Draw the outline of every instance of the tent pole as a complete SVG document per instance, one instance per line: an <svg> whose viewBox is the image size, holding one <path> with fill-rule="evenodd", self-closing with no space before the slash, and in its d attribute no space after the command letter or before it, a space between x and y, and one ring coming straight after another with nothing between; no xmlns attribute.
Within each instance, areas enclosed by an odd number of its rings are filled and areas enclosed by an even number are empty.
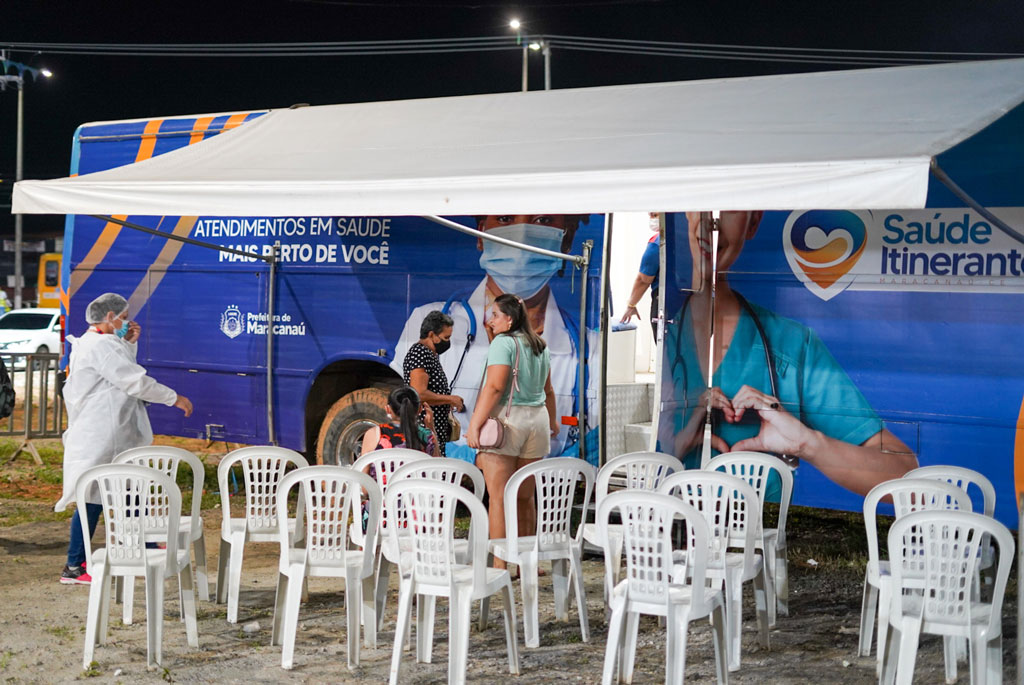
<svg viewBox="0 0 1024 685"><path fill-rule="evenodd" d="M1005 223L967 193L947 175L938 163L937 159L933 157L930 163L930 172L959 199L972 209L1016 241L1024 243L1024 234Z"/></svg>
<svg viewBox="0 0 1024 685"><path fill-rule="evenodd" d="M583 265L585 257L581 255L572 255L537 247L492 235L485 231L481 231L438 216L424 216L423 218L446 227L472 236L476 238L490 241L500 244L559 259L567 262L571 262L579 266Z"/></svg>
<svg viewBox="0 0 1024 685"><path fill-rule="evenodd" d="M580 265L581 277L580 311L578 357L578 394L577 401L578 417L578 455L580 459L586 460L586 419L587 377L588 355L587 344L588 340L587 315L588 272L593 244L593 240L585 240L582 245L583 253L583 260Z"/></svg>
<svg viewBox="0 0 1024 685"><path fill-rule="evenodd" d="M267 344L266 355L266 380L268 441L270 445L277 445L273 393L274 388L273 379L273 359L274 323L276 288L276 274L280 245L280 241L275 241L270 257L269 268L268 297L268 315L266 340Z"/></svg>
<svg viewBox="0 0 1024 685"><path fill-rule="evenodd" d="M598 424L598 467L603 466L607 459L606 434L605 430L607 415L607 376L608 344L610 324L610 281L609 274L610 268L611 248L614 214L608 213L606 216L600 277L600 288L601 298L600 302L599 327L601 334L601 346L600 373L598 389L598 411L599 415Z"/></svg>

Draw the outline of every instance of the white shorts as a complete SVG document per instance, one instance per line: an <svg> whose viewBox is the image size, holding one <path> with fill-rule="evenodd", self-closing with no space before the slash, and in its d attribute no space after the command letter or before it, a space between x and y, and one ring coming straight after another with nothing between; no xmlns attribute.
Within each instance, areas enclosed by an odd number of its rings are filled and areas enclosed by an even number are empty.
<svg viewBox="0 0 1024 685"><path fill-rule="evenodd" d="M501 448L494 448L480 451L497 455L515 457L522 459L538 459L547 456L551 451L549 417L546 405L534 406L512 405L508 418L505 418L506 407L499 406L494 415L505 423L504 441Z"/></svg>

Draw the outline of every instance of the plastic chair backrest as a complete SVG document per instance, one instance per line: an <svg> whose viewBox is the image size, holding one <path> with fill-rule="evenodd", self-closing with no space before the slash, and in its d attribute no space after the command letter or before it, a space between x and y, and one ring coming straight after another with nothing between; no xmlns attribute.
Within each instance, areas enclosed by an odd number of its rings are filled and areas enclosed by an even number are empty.
<svg viewBox="0 0 1024 685"><path fill-rule="evenodd" d="M226 455L218 465L218 481L221 497L222 510L225 523L230 522L230 492L228 482L230 469L236 464L241 464L246 495L246 524L248 532L276 535L278 531L277 512L277 488L289 465L299 468L309 467L308 463L302 455L289 449L273 446L254 446L237 449Z"/></svg>
<svg viewBox="0 0 1024 685"><path fill-rule="evenodd" d="M765 505L765 498L772 470L777 473L781 484L781 492L777 522L778 540L781 547L785 542L785 530L788 508L792 497L793 487L792 469L783 461L773 455L749 451L738 451L720 454L709 461L703 470L712 471L720 470L748 482L757 494L763 516Z"/></svg>
<svg viewBox="0 0 1024 685"><path fill-rule="evenodd" d="M660 493L678 497L698 510L704 517L708 525L709 541L709 564L721 566L725 561L724 554L731 545L730 541L743 549L744 577L753 571L754 551L758 544L763 548L759 501L754 490L746 481L719 471L689 470L673 474L664 481L659 489Z"/></svg>
<svg viewBox="0 0 1024 685"><path fill-rule="evenodd" d="M363 455L352 464L351 468L356 471L367 472L373 467L376 483L382 493L385 497L394 473L400 468L410 462L434 458L417 450L405 448L389 448L374 451ZM388 519L389 513L386 509L382 512L381 523L381 536L388 525ZM358 534L356 534L356 541L361 544Z"/></svg>
<svg viewBox="0 0 1024 685"><path fill-rule="evenodd" d="M863 508L864 521L867 538L869 562L877 566L880 559L877 524L877 509L880 502L884 497L892 497L896 520L915 512L937 510L970 510L970 501L966 494L957 487L937 479L909 479L905 477L884 482L874 487L865 497ZM897 557L892 555L892 549L889 549L890 559L904 559L913 564L912 557Z"/></svg>
<svg viewBox="0 0 1024 685"><path fill-rule="evenodd" d="M188 464L191 469L193 477L193 493L190 511L190 515L194 521L200 517L202 495L204 491L205 471L204 465L195 455L188 451L180 448L169 446L144 446L127 450L117 455L112 463L117 464L121 463L142 465L162 471L176 481L179 467L182 462Z"/></svg>
<svg viewBox="0 0 1024 685"><path fill-rule="evenodd" d="M1014 557L1014 542L1011 532L995 519L967 511L922 511L907 515L897 520L889 530L888 545L892 555L904 557L920 549L922 562L924 589L921 617L928 622L959 626L965 636L972 622L972 590L979 561L979 549L983 539L996 541L999 560L992 595L992 608L989 614L986 635L997 635L1002 616L1001 608L1011 564ZM903 616L905 570L894 564L892 571L894 601Z"/></svg>
<svg viewBox="0 0 1024 685"><path fill-rule="evenodd" d="M595 488L595 501L599 504L608 493L610 480L614 475L625 476L627 489L656 490L664 479L671 473L685 470L682 461L664 453L640 451L618 456L605 463L598 473Z"/></svg>
<svg viewBox="0 0 1024 685"><path fill-rule="evenodd" d="M416 582L428 585L447 586L451 584L455 567L454 548L454 534L456 507L461 502L470 512L469 555L474 588L482 588L485 582L488 527L487 512L480 501L469 491L462 487L433 480L406 478L392 482L385 495L385 508L394 519L407 521L412 543L411 555L401 555L399 563L403 575L411 574ZM399 526L391 526L386 532L395 547L399 545Z"/></svg>
<svg viewBox="0 0 1024 685"><path fill-rule="evenodd" d="M996 496L995 488L989 479L979 472L964 467L941 465L931 465L913 469L905 474L903 478L932 478L945 481L961 489L969 494L969 487L973 484L981 491L983 499L983 514L990 517L994 515Z"/></svg>
<svg viewBox="0 0 1024 685"><path fill-rule="evenodd" d="M469 477L473 486L473 491L477 498L482 500L485 493L485 482L482 472L474 465L458 459L440 457L423 460L417 459L405 464L393 472L390 479L391 483L406 478L416 478L434 480L460 486L465 478Z"/></svg>
<svg viewBox="0 0 1024 685"><path fill-rule="evenodd" d="M622 490L608 495L598 506L597 524L604 529L602 535L607 540L607 528L612 511L618 510L622 521L623 545L627 566L624 581L629 601L647 605L652 608L667 606L670 599L670 586L682 587L684 577L691 591L692 613L696 616L707 614L706 577L708 546L708 529L703 515L693 507L677 498L660 493L632 490ZM672 529L676 518L682 518L687 540L692 541L693 549L681 562L673 558ZM611 584L610 565L606 563L606 573ZM686 567L683 572L672 573L682 564Z"/></svg>
<svg viewBox="0 0 1024 685"><path fill-rule="evenodd" d="M300 496L304 502L305 534L304 550L309 565L324 567L344 567L350 526L361 526L361 505L364 492L369 501L367 531L365 535L364 558L361 578L372 574L374 559L373 553L382 504L381 494L372 479L367 475L344 466L322 465L297 469L286 474L279 483L277 509L282 565L288 563L290 549L294 544L288 533L288 492L295 487L301 488Z"/></svg>
<svg viewBox="0 0 1024 685"><path fill-rule="evenodd" d="M564 457L539 460L517 470L505 485L504 502L507 544L512 558L518 557L518 492L528 478L535 478L536 525L535 548L538 553L563 550L574 540L581 540L583 525L577 526L576 537L571 532L571 518L577 490L577 484L582 480L584 484L583 508L589 503L596 475L594 467L581 459Z"/></svg>
<svg viewBox="0 0 1024 685"><path fill-rule="evenodd" d="M91 468L81 475L76 486L79 518L87 522L86 495L93 484L97 486L103 512L107 559L111 566L146 568L146 535L153 527L153 522L157 522L157 532L167 531L166 552L168 561L176 559L177 547L177 533L181 507L181 495L178 486L166 473L148 467L132 464L110 464ZM90 537L85 535L86 558L91 560L92 554Z"/></svg>

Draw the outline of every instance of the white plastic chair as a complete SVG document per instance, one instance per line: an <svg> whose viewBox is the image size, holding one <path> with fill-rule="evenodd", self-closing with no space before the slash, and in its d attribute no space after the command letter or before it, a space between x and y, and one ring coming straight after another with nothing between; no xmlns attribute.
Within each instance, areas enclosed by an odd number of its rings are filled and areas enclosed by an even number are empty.
<svg viewBox="0 0 1024 685"><path fill-rule="evenodd" d="M486 489L483 474L476 466L461 459L440 458L416 459L397 469L392 475L389 482L394 482L407 478L428 479L460 486L467 477L471 481L473 494L482 502ZM417 600L417 642L418 660L425 663L431 663L435 599L433 596L423 596ZM409 527L400 523L397 529L401 550L394 549L392 539L389 535L381 537L382 556L393 564L397 564L398 555L411 553L412 547ZM467 539L456 539L454 545L456 563L469 563L469 545ZM481 602L481 615L485 614L488 601L485 597Z"/></svg>
<svg viewBox="0 0 1024 685"><path fill-rule="evenodd" d="M892 605L888 618L893 634L884 661L883 682L911 683L920 633L941 634L947 643L950 637L966 638L969 643L971 684L1001 683L1003 667L1002 648L1002 603L1014 553L1014 538L1006 527L992 518L965 511L925 511L907 515L897 520L889 530L888 545L893 558L912 560L912 564L892 564ZM991 604L972 599L971 585L978 571L981 545L985 541L994 541L998 549L998 561Z"/></svg>
<svg viewBox="0 0 1024 685"><path fill-rule="evenodd" d="M769 576L768 601L769 625L775 626L777 613L788 616L788 553L785 527L793 490L793 480L792 469L782 460L769 454L747 451L737 451L721 454L709 461L704 470L722 470L749 483L757 494L763 516L765 509L765 499L772 471L777 473L781 484L781 493L776 527L770 528L762 525L766 569Z"/></svg>
<svg viewBox="0 0 1024 685"><path fill-rule="evenodd" d="M127 463L145 466L162 471L176 481L179 466L183 461L190 467L193 477L193 490L190 515L181 517L179 522L180 548L188 549L190 542L193 548L196 579L195 587L199 601L210 601L203 522L201 516L201 502L204 490L205 469L203 463L189 451L171 446L144 446L127 450L117 455L112 463ZM117 578L116 599L123 603L122 620L125 625L132 624L133 600L133 577ZM150 530L148 542L164 542L166 537L166 531Z"/></svg>
<svg viewBox="0 0 1024 685"><path fill-rule="evenodd" d="M752 487L745 481L721 472L691 470L672 474L662 483L659 492L680 498L704 515L709 531L707 573L724 592L729 640L729 671L738 671L741 661L742 583L753 580L759 643L766 649L770 646L766 589L769 582L762 554L755 554L755 549L764 548L759 501ZM730 541L735 538L742 539L741 553L729 552Z"/></svg>
<svg viewBox="0 0 1024 685"><path fill-rule="evenodd" d="M519 566L523 609L525 646L539 647L538 562L550 560L552 564L552 582L554 591L556 620L567 620L570 601L569 586L573 586L577 601L582 641L589 642L589 626L582 568L583 525L578 525L575 536L571 529L571 516L577 497L577 485L582 481L584 485L582 504L585 512L589 502L595 479L595 469L583 460L573 458L542 459L517 470L507 482L504 492L505 527L507 538L491 539L488 549L493 556ZM535 478L535 498L537 518L536 535L518 536L518 493L528 478ZM481 611L480 628L486 627L487 618L485 606Z"/></svg>
<svg viewBox="0 0 1024 685"><path fill-rule="evenodd" d="M726 635L726 618L721 590L707 586L708 526L702 514L677 498L658 493L625 490L608 495L597 508L598 525L606 527L613 512L618 511L622 521L623 542L626 553L626 577L613 587L610 600L611 610L602 683L632 682L639 614L666 616L666 685L682 685L684 678L687 631L690 621L709 616L712 622L718 683L728 682ZM692 552L682 556L683 564L674 558L672 539L673 522L680 517L688 530L687 538L693 545ZM609 579L613 572L610 549L605 561L606 575Z"/></svg>
<svg viewBox="0 0 1024 685"><path fill-rule="evenodd" d="M227 622L237 623L240 584L244 545L248 542L279 542L279 528L277 518L277 493L278 485L289 465L299 468L309 467L305 457L291 450L272 446L257 446L237 449L224 456L218 466L218 480L221 498L222 518L220 549L218 564L217 603L227 602ZM245 518L235 518L231 515L229 479L230 470L236 464L241 464L245 491ZM295 527L295 519L290 518L287 524L298 540L303 532ZM300 498L296 518L301 518L303 502Z"/></svg>
<svg viewBox="0 0 1024 685"><path fill-rule="evenodd" d="M422 479L409 478L395 481L389 486L385 499L388 516L395 520L405 518L411 531L412 549L408 555L401 555L398 615L389 681L391 685L399 684L403 640L410 623L413 596L449 597L449 684L460 685L465 683L470 629L470 608L473 601L499 593L502 597L510 674L518 675L520 669L511 579L507 570L487 567L488 518L482 503L468 490L451 484ZM469 535L469 564L461 564L455 559L454 534L456 507L461 503L469 510L471 519ZM388 532L397 548L399 531L397 526L389 526Z"/></svg>
<svg viewBox="0 0 1024 685"><path fill-rule="evenodd" d="M192 571L188 547L179 548L178 524L180 519L181 497L179 488L169 476L152 468L130 464L112 464L91 468L81 476L76 487L79 514L82 524L89 570L93 580L90 589L83 661L83 668L89 668L97 644L104 644L107 636L111 582L112 577L141 575L145 577L147 625L147 666L152 667L162 662L162 641L164 580L178 576L188 644L192 647L199 647ZM87 528L86 497L92 487L98 487L105 523L105 547L93 551ZM150 530L164 530L167 536L167 549L147 549L144 544Z"/></svg>
<svg viewBox="0 0 1024 685"><path fill-rule="evenodd" d="M363 580L372 578L376 536L382 504L379 492L371 477L343 466L313 466L293 471L284 476L279 483L277 503L277 517L281 550L272 637L272 645L282 645L282 668L291 669L303 585L308 577L332 577L345 579L345 601L347 624L347 662L350 670L359 664L360 611L363 605ZM288 495L293 488L300 488L299 497L304 501L305 545L299 548L291 542L288 527ZM362 549L349 549L350 526L361 526L363 491L368 498L368 528Z"/></svg>
<svg viewBox="0 0 1024 685"><path fill-rule="evenodd" d="M641 451L618 456L605 463L598 472L595 484L595 508L599 507L604 498L608 495L612 477L623 478L625 489L634 489L655 491L669 474L685 470L682 462L674 457L663 453ZM602 529L595 517L595 522L583 524L583 537L586 542L608 551L613 556L611 582L606 584L604 591L606 603L612 587L619 581L621 569L622 529L618 524L610 524ZM601 529L606 531L611 537L606 541L602 536Z"/></svg>
<svg viewBox="0 0 1024 685"><path fill-rule="evenodd" d="M889 548L889 560L881 560L876 519L878 505L884 497L891 497L896 521L915 512L935 510L970 510L970 501L963 491L948 483L935 479L916 479L900 478L881 483L873 488L865 497L863 509L868 551L868 561L865 573L859 640L859 656L869 656L876 612L878 618L877 655L876 672L881 676L888 628L888 616L893 588L891 579L893 560L903 558L894 555L893 550ZM903 571L905 577L921 576L911 567ZM950 666L948 659L953 657L953 666L955 670L955 657L947 656L947 670ZM946 645L947 652L952 646Z"/></svg>
<svg viewBox="0 0 1024 685"><path fill-rule="evenodd" d="M373 597L374 607L366 613L375 616L375 625L366 627L368 644L376 648L376 634L381 628L390 576L392 566L398 563L397 551L391 548L386 530L388 526L388 513L385 509L381 515L378 533L380 544L376 552L375 562L375 575L364 590L364 602ZM374 451L362 456L353 463L351 469L360 472L369 472L372 466L374 479L383 499L396 471L412 461L423 461L434 458L423 452L406 448L389 448ZM353 539L359 545L363 544L361 527L354 527L352 531ZM373 585L372 592L369 586L371 581Z"/></svg>

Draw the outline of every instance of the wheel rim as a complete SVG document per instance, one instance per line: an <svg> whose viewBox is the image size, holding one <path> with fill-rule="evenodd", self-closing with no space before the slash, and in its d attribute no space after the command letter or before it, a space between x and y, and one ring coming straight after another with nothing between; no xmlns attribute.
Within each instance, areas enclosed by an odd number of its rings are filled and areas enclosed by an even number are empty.
<svg viewBox="0 0 1024 685"><path fill-rule="evenodd" d="M369 419L358 419L347 425L342 431L338 439L334 452L335 464L342 465L350 465L361 455L361 444L362 438L366 431L377 426L376 422Z"/></svg>

